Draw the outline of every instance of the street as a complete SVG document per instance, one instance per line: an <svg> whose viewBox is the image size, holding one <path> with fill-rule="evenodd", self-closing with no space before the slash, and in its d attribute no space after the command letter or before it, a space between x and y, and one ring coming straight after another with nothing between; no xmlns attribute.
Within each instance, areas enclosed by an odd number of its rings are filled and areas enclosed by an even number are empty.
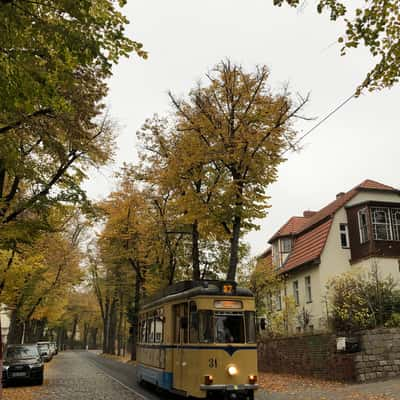
<svg viewBox="0 0 400 400"><path fill-rule="evenodd" d="M136 385L134 366L121 363L101 357L94 353L82 351L74 352L70 351L61 353L46 365L45 382L42 387L15 386L5 389L3 393L4 399L11 400L86 400L151 400L168 399L165 395L160 397Z"/></svg>
<svg viewBox="0 0 400 400"><path fill-rule="evenodd" d="M92 352L78 351L69 351L61 353L46 365L44 386L19 385L4 389L2 400L137 400L182 400L182 398L163 392L158 392L152 387L147 388L136 385L135 366L104 357ZM262 388L256 393L256 400L323 400L400 400L400 379L396 378L388 381L363 384L343 384L336 382L319 381L311 378L274 374L260 374Z"/></svg>

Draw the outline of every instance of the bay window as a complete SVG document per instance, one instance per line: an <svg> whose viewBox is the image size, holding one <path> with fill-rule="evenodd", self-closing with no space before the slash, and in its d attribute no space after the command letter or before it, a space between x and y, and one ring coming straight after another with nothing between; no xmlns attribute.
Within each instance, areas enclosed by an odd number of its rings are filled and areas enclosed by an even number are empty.
<svg viewBox="0 0 400 400"><path fill-rule="evenodd" d="M396 208L391 210L391 215L393 234L393 240L398 241L400 241L400 208Z"/></svg>
<svg viewBox="0 0 400 400"><path fill-rule="evenodd" d="M368 241L369 240L368 223L368 210L366 207L358 211L359 232L360 236L360 243L364 243Z"/></svg>
<svg viewBox="0 0 400 400"><path fill-rule="evenodd" d="M372 207L371 210L372 229L374 238L376 240L391 240L392 238L391 230L390 215L388 208L379 207Z"/></svg>
<svg viewBox="0 0 400 400"><path fill-rule="evenodd" d="M358 222L359 226L360 242L365 244L369 239L369 233L371 231L372 239L378 241L400 241L400 208L384 207L369 207L371 208L364 207L358 211ZM368 217L368 212L370 212L370 222ZM369 222L371 225L371 229L369 231Z"/></svg>

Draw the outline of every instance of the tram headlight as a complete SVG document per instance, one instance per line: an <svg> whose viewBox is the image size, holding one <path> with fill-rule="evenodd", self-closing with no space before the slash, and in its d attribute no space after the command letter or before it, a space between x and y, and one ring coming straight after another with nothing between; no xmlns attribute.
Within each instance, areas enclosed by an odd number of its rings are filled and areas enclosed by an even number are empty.
<svg viewBox="0 0 400 400"><path fill-rule="evenodd" d="M237 375L238 371L236 367L237 366L232 365L228 367L228 371L227 369L229 375L232 376Z"/></svg>
<svg viewBox="0 0 400 400"><path fill-rule="evenodd" d="M251 384L255 384L257 381L257 376L255 375L249 375L249 383Z"/></svg>
<svg viewBox="0 0 400 400"><path fill-rule="evenodd" d="M211 385L213 382L213 376L211 375L206 375L205 374L204 379L206 385Z"/></svg>

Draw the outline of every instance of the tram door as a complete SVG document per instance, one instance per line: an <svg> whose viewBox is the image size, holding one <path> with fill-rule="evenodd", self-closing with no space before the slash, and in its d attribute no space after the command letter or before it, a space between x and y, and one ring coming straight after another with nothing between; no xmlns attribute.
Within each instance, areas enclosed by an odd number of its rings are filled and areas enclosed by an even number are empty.
<svg viewBox="0 0 400 400"><path fill-rule="evenodd" d="M185 366L184 357L184 344L188 342L188 314L187 303L182 303L174 306L173 310L174 320L174 343L176 346L173 350L173 387L178 390L182 390L183 386L183 370Z"/></svg>

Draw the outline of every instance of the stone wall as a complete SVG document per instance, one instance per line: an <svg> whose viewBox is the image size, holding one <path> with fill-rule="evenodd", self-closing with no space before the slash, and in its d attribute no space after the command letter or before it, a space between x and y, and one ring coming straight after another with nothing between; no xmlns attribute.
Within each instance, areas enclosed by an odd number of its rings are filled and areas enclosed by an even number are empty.
<svg viewBox="0 0 400 400"><path fill-rule="evenodd" d="M400 328L382 329L364 331L357 333L360 345L360 351L353 353L344 353L336 351L336 336L332 334L325 334L274 339L265 339L259 342L258 349L258 356L259 370L266 372L288 373L331 380L364 382L400 376Z"/></svg>
<svg viewBox="0 0 400 400"><path fill-rule="evenodd" d="M354 354L337 353L336 348L336 336L331 334L319 334L321 335L299 336L275 339L266 339L259 342L258 361L259 370L265 372L287 373L306 376L311 376L323 379L346 381L353 381L356 379L355 372Z"/></svg>
<svg viewBox="0 0 400 400"><path fill-rule="evenodd" d="M378 329L367 331L363 331L359 333L361 349L359 353L356 354L355 361L356 381L362 382L380 379L384 379L400 375L400 328L393 328L391 329Z"/></svg>

